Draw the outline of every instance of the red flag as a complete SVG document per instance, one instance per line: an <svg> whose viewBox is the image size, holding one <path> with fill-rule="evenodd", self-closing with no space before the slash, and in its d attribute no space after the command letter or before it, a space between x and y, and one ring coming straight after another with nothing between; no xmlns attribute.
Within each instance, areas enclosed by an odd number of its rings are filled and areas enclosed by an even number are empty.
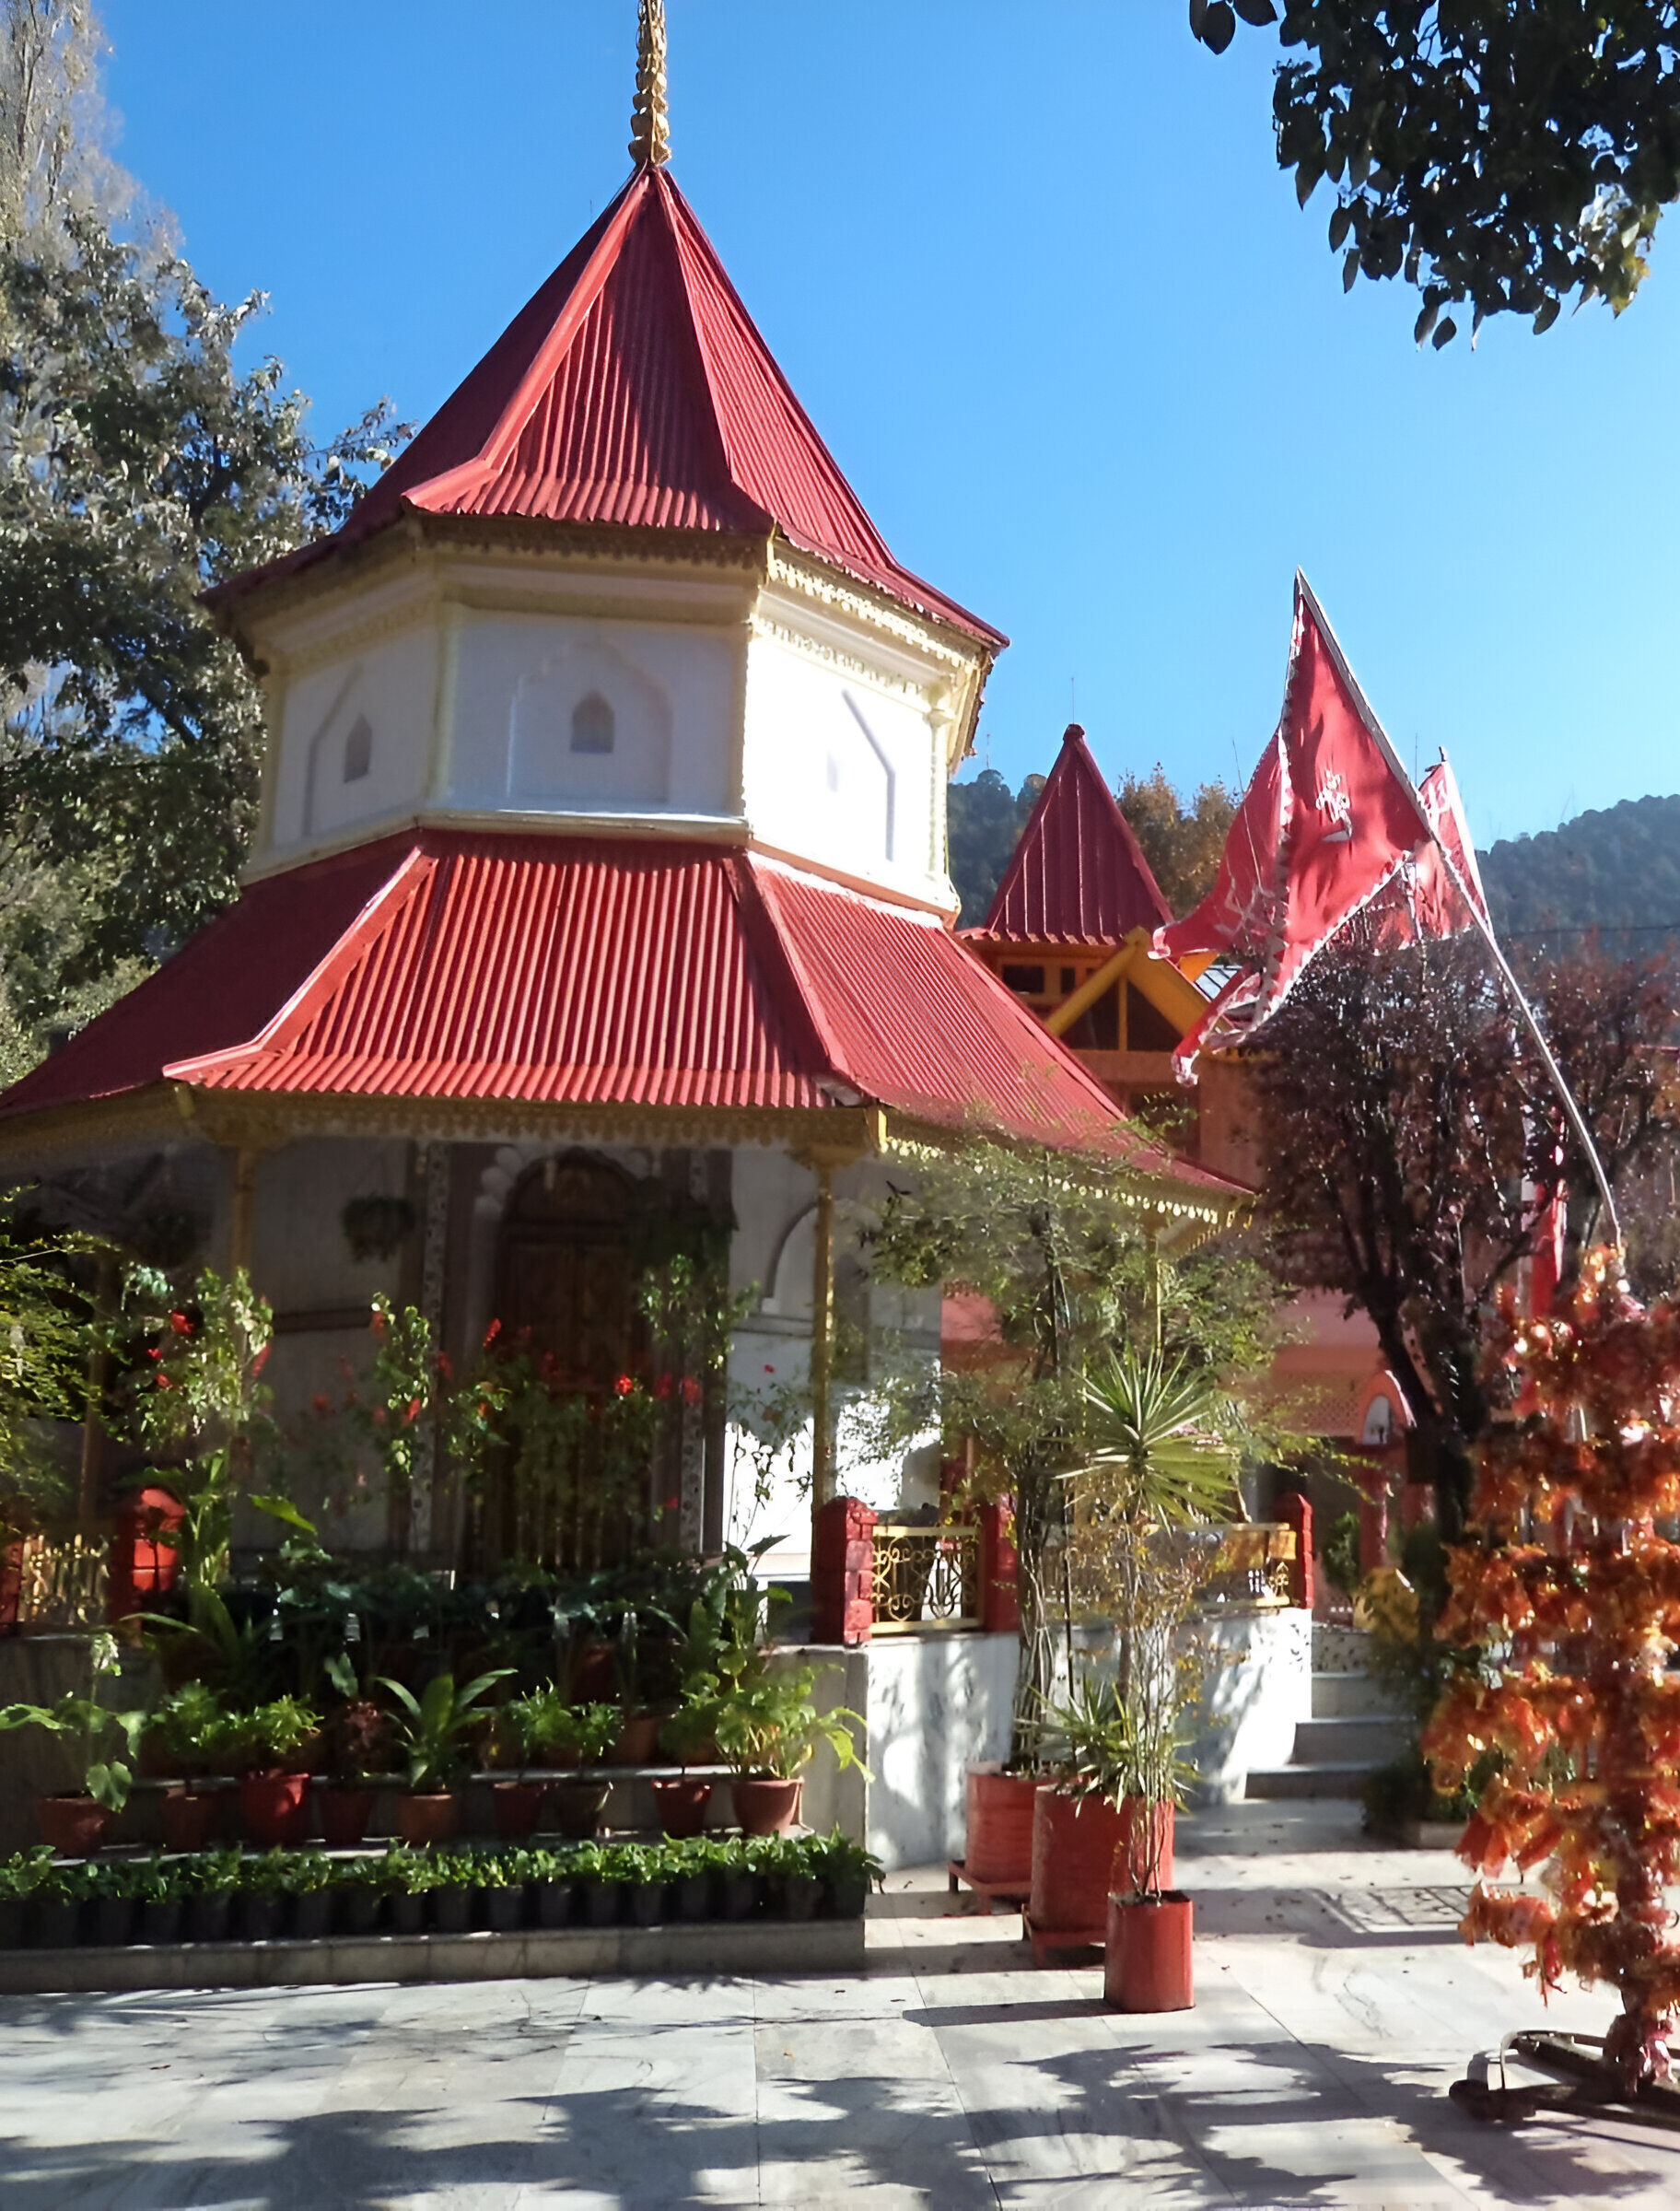
<svg viewBox="0 0 1680 2211"><path fill-rule="evenodd" d="M1475 852L1452 768L1444 756L1424 775L1417 790L1434 836L1404 863L1393 884L1384 889L1376 904L1382 916L1380 941L1391 944L1409 943L1420 936L1446 937L1476 924L1465 895L1485 922L1488 914ZM1441 848L1452 862L1450 872Z"/></svg>
<svg viewBox="0 0 1680 2211"><path fill-rule="evenodd" d="M1432 822L1363 697L1306 581L1298 572L1292 643L1282 715L1228 836L1215 887L1191 915L1155 932L1154 954L1178 959L1200 953L1236 959L1242 965L1173 1057L1184 1075L1199 1051L1250 1036L1281 1007L1309 960L1352 918L1392 887L1411 861L1418 895L1399 903L1394 928L1441 934L1444 893L1462 907L1432 842ZM1474 860L1445 763L1433 799L1474 878ZM1433 866L1415 861L1427 846Z"/></svg>

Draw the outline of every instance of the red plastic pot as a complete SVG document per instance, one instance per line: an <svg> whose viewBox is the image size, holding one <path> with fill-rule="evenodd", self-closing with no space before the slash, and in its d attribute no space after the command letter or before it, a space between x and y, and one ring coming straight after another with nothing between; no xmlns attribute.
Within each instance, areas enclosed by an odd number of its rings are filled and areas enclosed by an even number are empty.
<svg viewBox="0 0 1680 2211"><path fill-rule="evenodd" d="M457 1801L453 1793L420 1794L410 1792L399 1796L396 1810L396 1823L399 1835L407 1842L418 1846L441 1843L451 1838L456 1825Z"/></svg>
<svg viewBox="0 0 1680 2211"><path fill-rule="evenodd" d="M309 1787L309 1774L271 1770L245 1774L239 1781L240 1812L250 1839L261 1848L297 1844L304 1839L307 1831Z"/></svg>
<svg viewBox="0 0 1680 2211"><path fill-rule="evenodd" d="M1103 2000L1110 2007L1136 2013L1193 2008L1193 1901L1181 1892L1170 1891L1149 1898L1110 1895L1107 1905Z"/></svg>
<svg viewBox="0 0 1680 2211"><path fill-rule="evenodd" d="M736 1820L744 1835L767 1836L789 1831L799 1819L803 1785L802 1776L789 1780L769 1775L736 1776L731 1784Z"/></svg>
<svg viewBox="0 0 1680 2211"><path fill-rule="evenodd" d="M1102 1939L1115 1854L1125 1833L1121 1812L1100 1796L1080 1797L1055 1784L1041 1784L1034 1796L1029 1914L1035 1929L1083 1931L1093 1943Z"/></svg>
<svg viewBox="0 0 1680 2211"><path fill-rule="evenodd" d="M215 1828L219 1807L217 1793L183 1787L165 1788L159 1798L159 1822L164 1849L173 1853L194 1853L206 1848Z"/></svg>
<svg viewBox="0 0 1680 2211"><path fill-rule="evenodd" d="M322 1842L328 1848L353 1848L363 1842L373 1814L375 1796L373 1790L335 1784L323 1786L313 1793Z"/></svg>
<svg viewBox="0 0 1680 2211"><path fill-rule="evenodd" d="M659 1737L665 1715L656 1713L638 1713L625 1715L618 1738L609 1754L607 1762L615 1765L639 1766L654 1763L659 1756Z"/></svg>
<svg viewBox="0 0 1680 2211"><path fill-rule="evenodd" d="M503 1840L519 1841L530 1838L537 1830L546 1789L542 1784L502 1779L491 1784L494 1820L496 1835Z"/></svg>
<svg viewBox="0 0 1680 2211"><path fill-rule="evenodd" d="M967 1772L965 1869L971 1880L999 1886L1016 1885L1024 1892L1029 1885L1032 1863L1033 1802L1040 1782L1036 1775L1008 1772L996 1763L973 1766Z"/></svg>
<svg viewBox="0 0 1680 2211"><path fill-rule="evenodd" d="M673 1839L689 1839L702 1834L713 1786L712 1780L682 1778L654 1779L651 1784L657 1815L664 1835Z"/></svg>
<svg viewBox="0 0 1680 2211"><path fill-rule="evenodd" d="M34 1801L35 1818L42 1841L52 1845L59 1854L86 1857L99 1852L113 1817L112 1811L86 1796L37 1796Z"/></svg>

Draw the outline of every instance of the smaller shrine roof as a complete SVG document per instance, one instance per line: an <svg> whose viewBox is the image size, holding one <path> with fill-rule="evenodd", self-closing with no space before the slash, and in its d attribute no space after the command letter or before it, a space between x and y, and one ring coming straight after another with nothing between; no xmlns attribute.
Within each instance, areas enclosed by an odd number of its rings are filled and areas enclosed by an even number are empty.
<svg viewBox="0 0 1680 2211"><path fill-rule="evenodd" d="M1241 1186L1172 1158L1132 1130L1103 1089L932 915L846 890L745 849L695 842L417 830L259 880L179 954L0 1098L0 1118L11 1123L169 1082L204 1092L332 1098L507 1101L510 1104L811 1115L872 1103L920 1124L1080 1150L1212 1202L1240 1200Z"/></svg>
<svg viewBox="0 0 1680 2211"><path fill-rule="evenodd" d="M1061 750L998 886L984 924L964 935L981 944L1118 946L1135 928L1151 930L1173 918L1133 832L1098 768L1079 724L1070 724L1064 734Z"/></svg>

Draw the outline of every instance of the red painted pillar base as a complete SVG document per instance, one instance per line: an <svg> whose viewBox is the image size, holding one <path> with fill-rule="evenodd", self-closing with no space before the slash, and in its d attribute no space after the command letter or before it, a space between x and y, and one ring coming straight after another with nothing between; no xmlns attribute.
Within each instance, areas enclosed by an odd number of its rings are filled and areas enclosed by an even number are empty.
<svg viewBox="0 0 1680 2211"><path fill-rule="evenodd" d="M814 1643L856 1646L870 1643L873 1619L873 1529L878 1515L873 1509L855 1499L839 1497L821 1507L815 1516L811 1564L811 1633Z"/></svg>
<svg viewBox="0 0 1680 2211"><path fill-rule="evenodd" d="M1278 1511L1279 1520L1294 1528L1297 1536L1297 1553L1291 1574L1291 1603L1309 1611L1312 1609L1314 1565L1312 1548L1312 1508L1307 1498L1299 1492L1287 1492L1278 1499Z"/></svg>
<svg viewBox="0 0 1680 2211"><path fill-rule="evenodd" d="M981 1623L985 1632L1019 1632L1021 1622L1018 1585L1018 1558L1014 1538L1013 1498L1006 1497L983 1503L979 1509L981 1567Z"/></svg>

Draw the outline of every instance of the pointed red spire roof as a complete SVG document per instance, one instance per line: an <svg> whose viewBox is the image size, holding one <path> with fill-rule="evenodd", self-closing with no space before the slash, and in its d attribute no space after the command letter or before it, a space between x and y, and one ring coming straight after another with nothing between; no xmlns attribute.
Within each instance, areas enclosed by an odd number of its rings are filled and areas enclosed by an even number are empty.
<svg viewBox="0 0 1680 2211"><path fill-rule="evenodd" d="M338 535L291 557L296 567L367 537L404 511L780 535L795 546L994 645L999 634L897 564L786 381L682 194L664 167L641 164L612 204L359 505Z"/></svg>
<svg viewBox="0 0 1680 2211"><path fill-rule="evenodd" d="M1081 726L1070 723L1064 734L1060 755L1038 799L981 928L966 934L974 939L1037 944L1118 945L1135 927L1153 930L1173 918L1135 836L1091 756Z"/></svg>

